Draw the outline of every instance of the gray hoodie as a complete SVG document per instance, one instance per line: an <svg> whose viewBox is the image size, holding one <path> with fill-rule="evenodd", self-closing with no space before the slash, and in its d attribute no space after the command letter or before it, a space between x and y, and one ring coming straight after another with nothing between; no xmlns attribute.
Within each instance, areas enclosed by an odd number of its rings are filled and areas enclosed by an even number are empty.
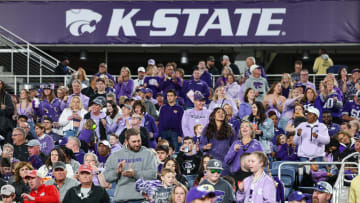
<svg viewBox="0 0 360 203"><path fill-rule="evenodd" d="M256 97L256 101L263 102L264 97L267 93L269 89L268 83L266 79L260 76L259 78L255 78L252 74L246 81L245 83L244 92L245 93L248 88L251 88L255 90L255 92L259 91L259 95Z"/></svg>
<svg viewBox="0 0 360 203"><path fill-rule="evenodd" d="M117 183L115 192L114 197L114 202L121 201L143 199L144 197L140 193L135 190L135 182L140 178L147 180L156 180L157 168L155 156L150 150L145 147L141 147L140 151L136 152L130 150L124 147L118 151L112 154L107 160L105 164L105 169L103 173L107 182L111 183L115 182ZM135 177L131 178L119 175L116 172L119 163L124 160L127 160L123 171L127 171L131 162L132 166L135 173Z"/></svg>

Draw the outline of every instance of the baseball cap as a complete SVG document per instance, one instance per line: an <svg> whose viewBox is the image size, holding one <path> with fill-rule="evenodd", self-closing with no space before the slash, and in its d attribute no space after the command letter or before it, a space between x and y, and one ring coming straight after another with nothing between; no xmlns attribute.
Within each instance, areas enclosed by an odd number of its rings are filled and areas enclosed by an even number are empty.
<svg viewBox="0 0 360 203"><path fill-rule="evenodd" d="M146 72L144 67L140 66L142 67L138 67L137 72Z"/></svg>
<svg viewBox="0 0 360 203"><path fill-rule="evenodd" d="M14 186L7 184L9 185L3 185L1 188L1 195L6 195L8 196L15 193L15 189Z"/></svg>
<svg viewBox="0 0 360 203"><path fill-rule="evenodd" d="M213 56L209 56L207 59L207 61L210 61L215 62L215 57Z"/></svg>
<svg viewBox="0 0 360 203"><path fill-rule="evenodd" d="M218 195L222 195L222 192L216 191L215 190L213 186L209 184L203 184L205 185L200 185L196 187L191 188L187 195L186 200L186 202L191 202L197 199L200 199L208 197L212 198L218 196Z"/></svg>
<svg viewBox="0 0 360 203"><path fill-rule="evenodd" d="M209 160L206 166L207 166L207 169L216 169L223 170L221 161L220 161L216 159L213 159Z"/></svg>
<svg viewBox="0 0 360 203"><path fill-rule="evenodd" d="M318 118L320 114L318 109L312 106L310 106L309 108L308 106L307 112L315 114Z"/></svg>
<svg viewBox="0 0 360 203"><path fill-rule="evenodd" d="M332 194L333 190L331 185L327 182L323 181L321 181L317 183L314 189L320 192L324 192Z"/></svg>
<svg viewBox="0 0 360 203"><path fill-rule="evenodd" d="M220 58L223 60L230 60L229 56L225 55L224 55Z"/></svg>
<svg viewBox="0 0 360 203"><path fill-rule="evenodd" d="M99 105L103 107L104 105L105 107L106 100L103 96L99 96L95 98L91 103L91 104L95 104L94 103Z"/></svg>
<svg viewBox="0 0 360 203"><path fill-rule="evenodd" d="M254 70L258 68L260 68L260 66L254 64L254 66L253 64L250 68L250 72L253 73Z"/></svg>
<svg viewBox="0 0 360 203"><path fill-rule="evenodd" d="M103 140L99 142L98 145L102 144L110 148L111 150L111 145L110 144L107 140Z"/></svg>
<svg viewBox="0 0 360 203"><path fill-rule="evenodd" d="M139 91L143 93L146 93L146 89L144 88L140 88Z"/></svg>
<svg viewBox="0 0 360 203"><path fill-rule="evenodd" d="M42 178L42 175L41 177L40 172L39 174L37 170L33 170L29 172L25 177L25 178L30 177L38 177Z"/></svg>
<svg viewBox="0 0 360 203"><path fill-rule="evenodd" d="M155 63L156 63L154 59L150 59L147 61L148 65L155 65Z"/></svg>
<svg viewBox="0 0 360 203"><path fill-rule="evenodd" d="M153 92L150 88L146 88L146 93L153 93Z"/></svg>
<svg viewBox="0 0 360 203"><path fill-rule="evenodd" d="M57 161L54 165L53 168L54 170L58 168L60 168L64 170L66 170L66 167L65 163L61 161Z"/></svg>
<svg viewBox="0 0 360 203"><path fill-rule="evenodd" d="M300 201L304 199L307 199L308 197L306 195L299 191L295 191L293 192L288 196L288 200L289 202L292 201Z"/></svg>
<svg viewBox="0 0 360 203"><path fill-rule="evenodd" d="M360 72L360 69L356 68L352 70L352 73L359 72Z"/></svg>
<svg viewBox="0 0 360 203"><path fill-rule="evenodd" d="M59 139L59 146L65 146L67 144L68 140L68 138L67 137L63 137Z"/></svg>
<svg viewBox="0 0 360 203"><path fill-rule="evenodd" d="M92 167L90 165L86 165L85 164L81 165L78 171L80 173L84 171L87 172L92 173Z"/></svg>
<svg viewBox="0 0 360 203"><path fill-rule="evenodd" d="M126 107L127 108L131 111L132 110L132 106L131 106L127 104L123 104L119 107L123 108L121 107Z"/></svg>
<svg viewBox="0 0 360 203"><path fill-rule="evenodd" d="M200 100L205 100L205 98L200 91L195 91L194 96L194 100L197 100L202 101Z"/></svg>
<svg viewBox="0 0 360 203"><path fill-rule="evenodd" d="M34 139L31 140L26 144L28 147L39 146L41 145L39 141L40 140Z"/></svg>

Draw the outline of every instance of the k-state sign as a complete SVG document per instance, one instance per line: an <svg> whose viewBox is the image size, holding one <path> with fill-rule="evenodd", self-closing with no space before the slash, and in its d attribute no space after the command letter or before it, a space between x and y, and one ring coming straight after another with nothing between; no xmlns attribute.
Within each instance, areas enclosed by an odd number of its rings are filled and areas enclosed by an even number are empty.
<svg viewBox="0 0 360 203"><path fill-rule="evenodd" d="M240 15L236 29L231 26L232 19L228 9L220 8L209 11L209 9L157 9L151 19L133 21L134 16L143 10L135 8L126 13L126 9L113 9L112 15L106 36L113 37L118 36L121 31L124 36L131 37L137 36L136 27L150 27L149 31L149 35L154 37L165 36L169 37L173 36L177 33L180 33L184 36L192 37L199 36L206 36L207 32L211 30L220 30L220 36L248 36L248 32L253 15L260 15L257 25L255 36L279 36L281 30L269 30L270 25L281 25L284 19L272 19L273 14L286 14L286 8L254 8L242 9L238 8L234 10L233 16ZM71 9L66 12L66 23L72 35L77 36L86 32L91 33L95 30L96 24L101 20L101 14L88 9ZM179 18L187 17L184 30L178 30ZM201 15L206 17L206 24L196 33Z"/></svg>
<svg viewBox="0 0 360 203"><path fill-rule="evenodd" d="M360 43L360 33L359 29L360 17L358 10L360 2L356 1L276 2L263 3L251 2L244 3L235 1L227 2L206 2L202 1L190 2L103 2L0 2L0 24L20 36L33 43L50 44L66 44L70 43L81 44L220 44L293 43ZM335 15L337 11L342 15Z"/></svg>

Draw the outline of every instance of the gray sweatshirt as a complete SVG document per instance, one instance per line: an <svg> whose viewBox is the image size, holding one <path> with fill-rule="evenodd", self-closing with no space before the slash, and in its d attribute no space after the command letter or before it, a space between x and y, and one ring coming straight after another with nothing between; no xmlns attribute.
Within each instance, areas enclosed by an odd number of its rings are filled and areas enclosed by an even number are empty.
<svg viewBox="0 0 360 203"><path fill-rule="evenodd" d="M140 178L147 180L156 180L157 168L155 156L150 150L145 147L141 147L140 151L136 152L130 150L124 147L118 151L112 154L107 160L105 164L105 169L103 173L107 182L111 183L116 182L116 187L114 197L114 202L120 201L135 200L144 198L140 193L135 190L135 182ZM131 162L135 175L133 178L126 177L116 173L118 165L122 160L127 160L123 171L128 170Z"/></svg>
<svg viewBox="0 0 360 203"><path fill-rule="evenodd" d="M260 76L259 78L256 78L251 75L246 81L245 83L244 92L245 93L248 88L251 88L255 90L255 92L259 91L259 95L258 95L255 100L261 102L263 102L264 97L267 93L269 89L268 83L266 79Z"/></svg>

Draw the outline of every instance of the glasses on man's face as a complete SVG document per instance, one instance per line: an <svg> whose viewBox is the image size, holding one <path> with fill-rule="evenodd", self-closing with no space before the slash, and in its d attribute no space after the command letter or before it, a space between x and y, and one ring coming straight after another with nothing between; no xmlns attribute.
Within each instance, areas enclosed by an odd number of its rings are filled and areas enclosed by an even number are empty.
<svg viewBox="0 0 360 203"><path fill-rule="evenodd" d="M23 134L21 134L12 134L12 136L19 136Z"/></svg>
<svg viewBox="0 0 360 203"><path fill-rule="evenodd" d="M210 169L210 172L213 173L219 173L220 174L222 170L220 169Z"/></svg>
<svg viewBox="0 0 360 203"><path fill-rule="evenodd" d="M11 197L13 196L11 195L1 195L2 199L12 198Z"/></svg>
<svg viewBox="0 0 360 203"><path fill-rule="evenodd" d="M36 178L34 177L29 177L29 176L24 179L28 180L32 180Z"/></svg>

